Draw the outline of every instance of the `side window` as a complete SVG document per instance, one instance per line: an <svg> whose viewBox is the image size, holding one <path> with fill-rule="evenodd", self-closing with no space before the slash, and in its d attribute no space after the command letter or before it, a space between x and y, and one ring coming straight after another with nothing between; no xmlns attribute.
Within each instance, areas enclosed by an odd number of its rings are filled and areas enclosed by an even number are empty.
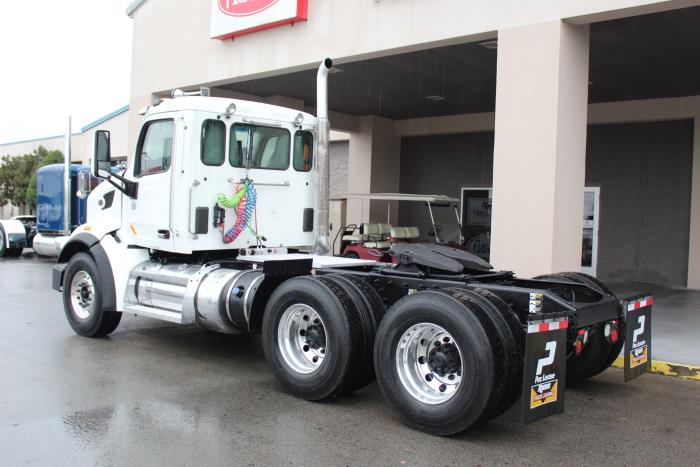
<svg viewBox="0 0 700 467"><path fill-rule="evenodd" d="M171 165L174 124L173 120L155 120L147 123L143 129L140 137L136 155L135 174L137 176L163 172L167 171Z"/></svg>
<svg viewBox="0 0 700 467"><path fill-rule="evenodd" d="M203 164L210 166L218 166L222 165L225 159L225 149L226 127L223 121L216 120L205 120L202 125L201 138L201 160Z"/></svg>
<svg viewBox="0 0 700 467"><path fill-rule="evenodd" d="M294 145L293 166L296 171L307 172L311 170L313 162L313 134L308 131L296 131L294 139Z"/></svg>
<svg viewBox="0 0 700 467"><path fill-rule="evenodd" d="M235 124L231 128L229 142L229 162L234 167L244 167L247 159L249 143L249 126Z"/></svg>
<svg viewBox="0 0 700 467"><path fill-rule="evenodd" d="M231 165L235 167L244 167L248 166L252 169L286 170L289 166L290 152L290 133L287 129L259 126L253 127L237 124L232 126L229 142L229 160ZM250 131L252 127L252 143L250 139Z"/></svg>

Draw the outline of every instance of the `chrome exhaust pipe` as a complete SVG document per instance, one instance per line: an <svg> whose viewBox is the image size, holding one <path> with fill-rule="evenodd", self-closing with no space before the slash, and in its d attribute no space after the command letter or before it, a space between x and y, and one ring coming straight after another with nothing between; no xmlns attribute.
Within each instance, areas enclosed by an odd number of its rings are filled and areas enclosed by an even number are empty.
<svg viewBox="0 0 700 467"><path fill-rule="evenodd" d="M315 230L315 242L313 254L324 255L330 253L329 212L329 151L330 125L328 115L328 76L333 63L330 58L326 58L319 67L317 75L317 111L318 125L317 160L318 175L317 212Z"/></svg>
<svg viewBox="0 0 700 467"><path fill-rule="evenodd" d="M71 220L71 144L71 136L72 132L71 123L71 118L69 115L67 123L67 128L65 138L63 185L63 206L64 226L64 230L63 234L67 236L71 235L71 229L72 225Z"/></svg>

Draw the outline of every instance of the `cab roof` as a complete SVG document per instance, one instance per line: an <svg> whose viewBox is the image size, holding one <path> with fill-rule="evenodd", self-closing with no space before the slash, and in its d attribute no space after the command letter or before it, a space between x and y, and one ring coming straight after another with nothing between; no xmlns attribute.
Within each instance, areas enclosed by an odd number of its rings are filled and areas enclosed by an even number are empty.
<svg viewBox="0 0 700 467"><path fill-rule="evenodd" d="M316 117L310 114L296 110L274 105L243 100L216 97L184 96L183 97L169 98L162 100L160 104L148 107L145 116L166 112L188 110L210 112L222 115L226 113L228 106L233 103L236 108L233 117L239 116L292 123L299 114L303 115L303 125L315 125L317 121Z"/></svg>

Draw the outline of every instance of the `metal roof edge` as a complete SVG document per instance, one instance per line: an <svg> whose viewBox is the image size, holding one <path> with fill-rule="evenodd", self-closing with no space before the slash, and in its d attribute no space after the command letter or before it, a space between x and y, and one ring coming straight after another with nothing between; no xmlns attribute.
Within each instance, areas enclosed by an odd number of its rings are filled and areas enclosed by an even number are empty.
<svg viewBox="0 0 700 467"><path fill-rule="evenodd" d="M0 148L11 145L27 143L32 142L38 142L53 139L60 138L64 138L66 134L60 134L56 135L44 137L34 138L22 140L6 142L4 143L0 143ZM82 133L72 133L71 136L77 136Z"/></svg>
<svg viewBox="0 0 700 467"><path fill-rule="evenodd" d="M126 10L127 17L128 16L133 18L133 13L147 0L133 0L129 5Z"/></svg>
<svg viewBox="0 0 700 467"><path fill-rule="evenodd" d="M81 128L81 134L88 130L129 110L129 106L128 104L86 125Z"/></svg>

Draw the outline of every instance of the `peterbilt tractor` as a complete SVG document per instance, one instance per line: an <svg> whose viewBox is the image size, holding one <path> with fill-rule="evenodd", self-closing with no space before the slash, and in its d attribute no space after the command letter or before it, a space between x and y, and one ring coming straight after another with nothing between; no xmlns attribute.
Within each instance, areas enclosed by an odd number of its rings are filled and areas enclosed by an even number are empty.
<svg viewBox="0 0 700 467"><path fill-rule="evenodd" d="M652 298L647 295L620 300L599 280L579 273L553 274L533 279L519 279L510 271L495 271L490 264L466 252L435 244L395 244L392 249L394 264L329 256L329 124L327 106L327 78L333 62L323 60L317 74L317 116L267 104L202 96L176 89L172 97L142 110L143 120L133 158L124 174L109 173L109 132L96 132L92 172L105 180L88 195L88 221L73 232L53 268L53 288L62 292L66 318L77 335L101 337L115 331L124 312L180 324L195 323L209 330L228 334L261 333L265 357L278 381L297 397L317 402L348 394L376 380L386 400L408 426L436 435L451 435L486 422L508 410L521 398L524 423L563 411L565 388L604 371L626 346L626 380L643 373L651 363L649 323Z"/></svg>

